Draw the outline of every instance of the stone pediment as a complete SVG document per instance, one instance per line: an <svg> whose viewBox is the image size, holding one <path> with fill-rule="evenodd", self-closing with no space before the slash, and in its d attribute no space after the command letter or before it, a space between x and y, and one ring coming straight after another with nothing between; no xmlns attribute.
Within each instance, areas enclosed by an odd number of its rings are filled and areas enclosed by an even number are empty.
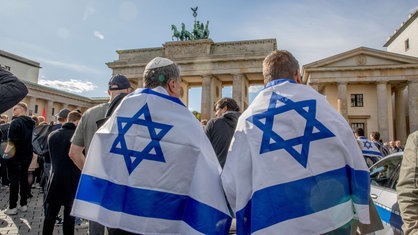
<svg viewBox="0 0 418 235"><path fill-rule="evenodd" d="M418 65L418 58L374 49L364 47L360 47L355 49L320 60L303 66L303 71L307 70L328 69L340 69L344 68L346 69L353 68L357 69L366 68L388 66L393 66Z"/></svg>

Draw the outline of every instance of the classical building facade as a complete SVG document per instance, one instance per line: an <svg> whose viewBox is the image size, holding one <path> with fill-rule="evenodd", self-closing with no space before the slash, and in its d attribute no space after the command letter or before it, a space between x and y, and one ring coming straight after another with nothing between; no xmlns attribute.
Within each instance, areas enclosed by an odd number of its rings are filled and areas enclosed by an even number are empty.
<svg viewBox="0 0 418 235"><path fill-rule="evenodd" d="M303 66L303 81L325 96L330 103L345 117L353 129L360 127L364 128L366 132L379 131L384 141L399 139L404 143L408 134L413 131L418 130L418 58L363 47L361 47L324 59Z"/></svg>
<svg viewBox="0 0 418 235"><path fill-rule="evenodd" d="M184 104L188 105L188 91L190 87L202 86L201 107L201 119L208 119L214 117L213 105L218 99L222 98L222 87L232 85L232 96L238 103L243 110L248 107L248 86L256 84L263 85L262 67L262 63L265 57L278 47L275 39L256 40L215 43L210 39L205 40L181 41L166 42L163 47L126 50L118 50L119 59L115 61L107 63L108 67L112 69L114 74L121 73L128 77L133 85L142 88L144 83L142 75L146 64L152 59L158 56L171 59L179 65L181 70L181 99Z"/></svg>
<svg viewBox="0 0 418 235"><path fill-rule="evenodd" d="M106 102L107 98L99 99L93 99L48 87L44 86L38 84L39 69L41 68L39 63L13 54L0 50L0 66L4 69L10 71L25 83L29 90L28 94L22 101L28 104L28 114L38 116L45 114L47 122L56 121L55 114L59 112L59 110L63 108L74 109L78 109L84 112L87 109L99 103ZM10 109L9 111L5 112L10 117L13 115Z"/></svg>

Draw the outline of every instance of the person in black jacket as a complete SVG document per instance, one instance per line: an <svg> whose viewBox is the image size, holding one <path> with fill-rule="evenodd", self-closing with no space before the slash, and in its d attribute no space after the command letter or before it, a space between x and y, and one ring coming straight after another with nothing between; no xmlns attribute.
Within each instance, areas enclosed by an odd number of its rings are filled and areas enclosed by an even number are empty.
<svg viewBox="0 0 418 235"><path fill-rule="evenodd" d="M209 139L213 147L218 158L220 164L223 169L225 163L228 151L228 149L234 133L240 113L239 114L240 109L238 105L234 99L230 98L223 98L215 103L215 114L216 118L209 120L205 127L205 132Z"/></svg>
<svg viewBox="0 0 418 235"><path fill-rule="evenodd" d="M23 99L27 94L28 90L24 83L22 82L15 76L11 73L5 70L0 66L0 113L7 111Z"/></svg>
<svg viewBox="0 0 418 235"><path fill-rule="evenodd" d="M78 123L81 118L81 114L77 111L71 111L68 115L68 122L64 123L61 128L52 132L48 137L49 152L52 166L47 185L47 189L45 193L45 203L48 204L47 207L43 228L43 235L53 234L54 226L56 219L61 207L64 206L64 215L63 230L64 234L74 234L75 218L70 215L81 172L68 155L71 143L70 140L73 135Z"/></svg>
<svg viewBox="0 0 418 235"><path fill-rule="evenodd" d="M0 117L0 141L1 145L0 150L0 156L2 156L4 152L7 143L7 139L8 131L10 125L9 118L6 114L1 114ZM1 189L5 189L8 188L9 184L9 180L7 174L7 159L0 158L0 169L1 185Z"/></svg>
<svg viewBox="0 0 418 235"><path fill-rule="evenodd" d="M19 191L20 191L20 210L25 213L28 209L27 204L27 198L29 190L28 177L28 169L33 157L32 139L32 135L35 123L30 117L26 116L27 112L27 104L22 102L21 102L13 107L13 119L10 125L8 133L8 142L2 158L8 159L7 166L10 183L9 208L3 213L10 215L14 215L18 213L17 203Z"/></svg>

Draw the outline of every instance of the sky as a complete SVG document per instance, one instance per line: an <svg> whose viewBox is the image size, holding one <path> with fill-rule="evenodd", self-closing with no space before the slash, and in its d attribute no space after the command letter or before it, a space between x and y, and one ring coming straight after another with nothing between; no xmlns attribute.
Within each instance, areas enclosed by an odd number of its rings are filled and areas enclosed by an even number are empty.
<svg viewBox="0 0 418 235"><path fill-rule="evenodd" d="M171 24L179 26L184 22L188 31L192 29L194 19L191 8L198 6L197 19L202 22L209 20L210 37L215 43L222 42L276 38L278 49L290 50L298 60L301 66L359 47L367 47L386 51L383 45L406 18L417 9L418 4L416 0L271 0L258 1L218 0L178 0L174 1L162 0L43 0L39 1L23 0L0 0L2 12L0 32L0 49L38 62L41 66L38 83L44 85L88 97L107 97L107 84L112 72L105 63L119 59L116 50L162 47L164 43L172 40ZM200 88L194 88L189 91L189 109L200 111ZM261 87L251 87L250 100ZM227 87L223 91L223 96L231 96L231 89Z"/></svg>

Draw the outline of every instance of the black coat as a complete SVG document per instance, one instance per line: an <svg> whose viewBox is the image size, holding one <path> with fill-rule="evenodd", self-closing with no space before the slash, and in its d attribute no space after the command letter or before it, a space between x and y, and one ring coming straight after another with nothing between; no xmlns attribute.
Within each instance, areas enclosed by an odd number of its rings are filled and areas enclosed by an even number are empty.
<svg viewBox="0 0 418 235"><path fill-rule="evenodd" d="M22 115L23 116L14 117L9 127L8 134L8 141L13 144L14 144L15 150L14 156L9 160L10 162L15 161L24 162L28 162L30 163L33 157L32 136L33 131L35 123L30 117Z"/></svg>
<svg viewBox="0 0 418 235"><path fill-rule="evenodd" d="M0 65L0 113L4 112L11 108L23 99L27 94L28 90L24 83L22 82L15 76L11 73L1 68Z"/></svg>
<svg viewBox="0 0 418 235"><path fill-rule="evenodd" d="M48 138L49 151L51 160L51 171L48 182L45 202L63 205L72 206L76 192L81 172L68 155L71 143L70 140L77 126L72 123L65 123L61 128L51 133Z"/></svg>
<svg viewBox="0 0 418 235"><path fill-rule="evenodd" d="M218 158L220 164L223 169L224 164L225 164L228 151L240 114L239 112L231 111L227 111L220 117L209 120L209 121L205 127L205 132L209 139Z"/></svg>

